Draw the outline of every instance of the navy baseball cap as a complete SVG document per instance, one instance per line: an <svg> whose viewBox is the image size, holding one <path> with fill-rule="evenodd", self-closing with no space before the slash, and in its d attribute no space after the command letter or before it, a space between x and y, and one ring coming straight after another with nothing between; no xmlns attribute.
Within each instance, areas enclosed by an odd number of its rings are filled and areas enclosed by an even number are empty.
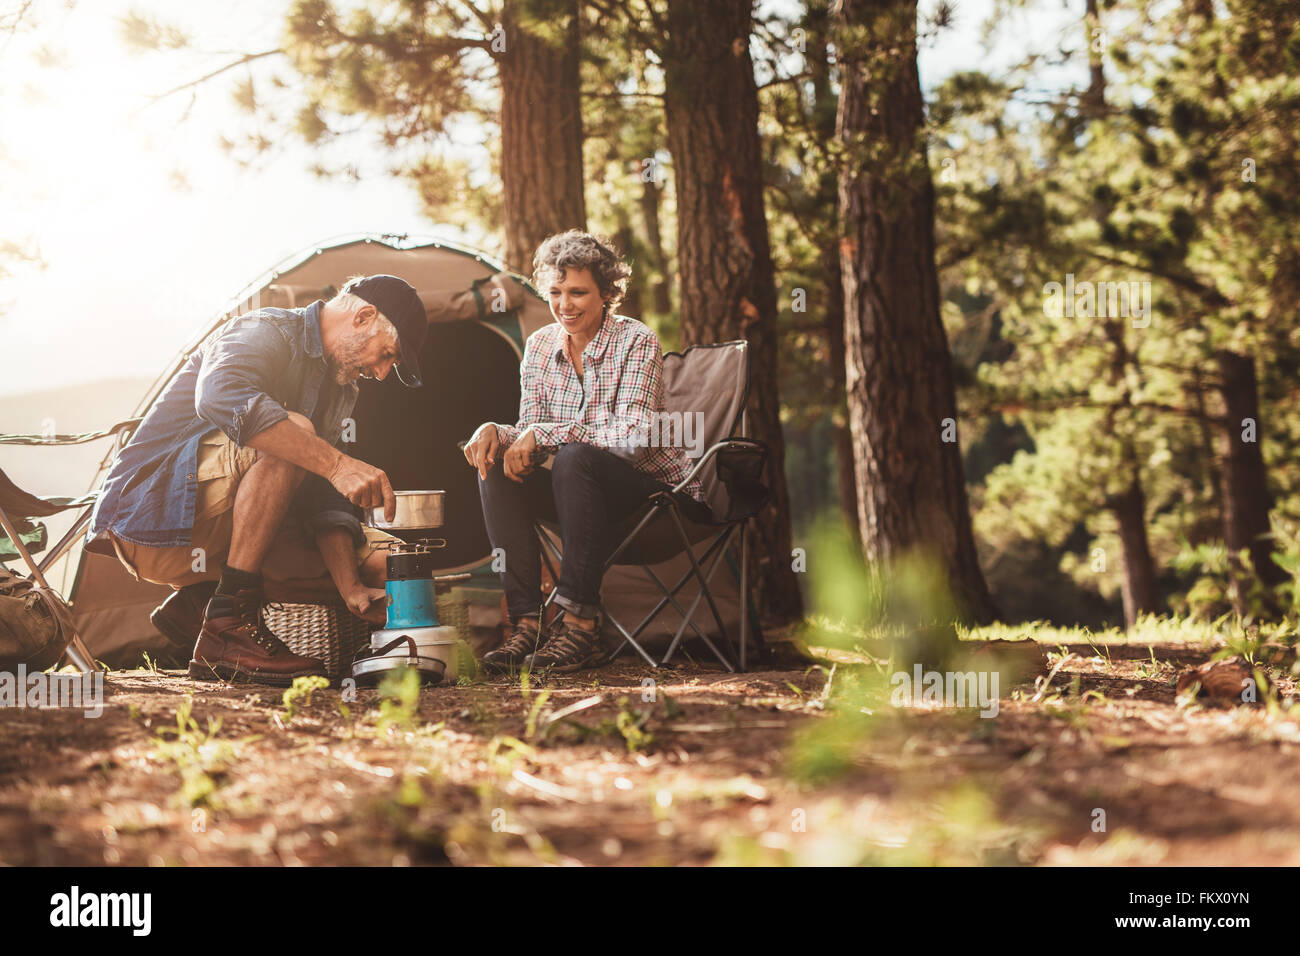
<svg viewBox="0 0 1300 956"><path fill-rule="evenodd" d="M416 290L403 279L392 275L381 274L353 279L340 291L355 295L375 306L396 328L401 356L395 370L400 381L408 387L419 387L421 383L418 356L427 334L428 323L426 310Z"/></svg>

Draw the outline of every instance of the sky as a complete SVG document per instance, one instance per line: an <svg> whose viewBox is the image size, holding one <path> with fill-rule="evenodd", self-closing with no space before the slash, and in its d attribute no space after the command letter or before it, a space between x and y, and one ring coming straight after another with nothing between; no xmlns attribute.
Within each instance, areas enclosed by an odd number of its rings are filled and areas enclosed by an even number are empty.
<svg viewBox="0 0 1300 956"><path fill-rule="evenodd" d="M249 118L235 107L231 93L237 70L204 86L192 98L184 93L154 101L159 94L229 61L231 54L276 47L287 0L229 0L217 5L138 0L35 0L31 27L0 43L0 240L31 240L39 249L45 269L18 268L0 283L0 342L40 356L59 355L58 363L26 361L0 369L0 396L111 378L152 377L239 291L278 262L325 238L359 232L410 233L473 241L423 219L414 191L392 176L376 175L357 183L318 179L307 170L316 154L299 142L285 142L254 169L242 169L218 147L218 136L249 130ZM980 44L981 26L994 0L957 0L955 24L920 52L922 83L930 87L954 70L1009 61L1020 54L1018 36L1047 37L1079 16L1062 4L1055 24L1020 14L1008 17L1003 41L988 54ZM127 48L117 21L129 11L153 12L195 37L195 52L143 53ZM473 143L452 146L477 155ZM16 1L0 0L0 15Z"/></svg>

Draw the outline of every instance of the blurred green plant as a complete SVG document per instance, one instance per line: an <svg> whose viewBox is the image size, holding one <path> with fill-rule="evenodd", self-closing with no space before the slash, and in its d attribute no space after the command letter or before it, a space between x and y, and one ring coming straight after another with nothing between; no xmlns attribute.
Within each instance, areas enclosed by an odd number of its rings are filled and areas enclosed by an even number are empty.
<svg viewBox="0 0 1300 956"><path fill-rule="evenodd" d="M377 689L380 700L376 729L378 736L385 736L392 727L409 732L414 731L418 711L421 682L420 673L413 668L403 667L384 676Z"/></svg>
<svg viewBox="0 0 1300 956"><path fill-rule="evenodd" d="M173 766L181 775L181 785L175 800L185 806L218 808L221 804L218 795L220 785L238 754L239 745L256 740L256 736L234 740L217 738L221 728L221 718L208 718L206 729L201 729L192 714L193 696L187 696L177 707L174 727L160 727L156 733L151 753L152 758Z"/></svg>
<svg viewBox="0 0 1300 956"><path fill-rule="evenodd" d="M329 680L322 676L295 677L291 686L284 691L282 698L284 709L284 721L291 721L296 715L300 706L305 707L310 706L313 693L318 690L329 688Z"/></svg>

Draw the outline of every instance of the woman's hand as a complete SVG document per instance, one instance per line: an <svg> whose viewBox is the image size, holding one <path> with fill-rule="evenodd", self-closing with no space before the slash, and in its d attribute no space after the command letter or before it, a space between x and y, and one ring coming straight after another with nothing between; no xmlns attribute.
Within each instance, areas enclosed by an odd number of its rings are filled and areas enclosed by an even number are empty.
<svg viewBox="0 0 1300 956"><path fill-rule="evenodd" d="M477 469L481 478L486 479L487 471L494 465L499 449L499 439L495 425L491 423L484 423L476 431L464 449L464 454L469 464Z"/></svg>
<svg viewBox="0 0 1300 956"><path fill-rule="evenodd" d="M371 622L380 624L385 623L387 603L385 589L368 587L358 582L357 586L342 595L350 611L356 616Z"/></svg>
<svg viewBox="0 0 1300 956"><path fill-rule="evenodd" d="M522 482L523 478L534 470L535 466L532 462L532 456L537 447L535 431L530 427L521 433L514 443L506 450L503 462L503 469L507 477L517 482Z"/></svg>

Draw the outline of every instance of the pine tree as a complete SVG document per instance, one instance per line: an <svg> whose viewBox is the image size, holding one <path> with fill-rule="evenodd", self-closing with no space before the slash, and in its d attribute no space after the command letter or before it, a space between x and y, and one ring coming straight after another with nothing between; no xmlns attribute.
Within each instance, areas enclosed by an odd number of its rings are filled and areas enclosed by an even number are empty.
<svg viewBox="0 0 1300 956"><path fill-rule="evenodd" d="M847 155L840 183L848 402L856 452L861 536L869 559L888 562L910 549L930 549L943 563L951 588L966 617L982 622L997 616L976 556L956 426L957 411L947 336L940 317L934 230L934 193L927 157L922 97L916 63L916 0L841 0L836 38L842 81L838 136Z"/></svg>

